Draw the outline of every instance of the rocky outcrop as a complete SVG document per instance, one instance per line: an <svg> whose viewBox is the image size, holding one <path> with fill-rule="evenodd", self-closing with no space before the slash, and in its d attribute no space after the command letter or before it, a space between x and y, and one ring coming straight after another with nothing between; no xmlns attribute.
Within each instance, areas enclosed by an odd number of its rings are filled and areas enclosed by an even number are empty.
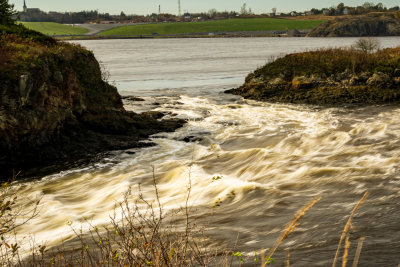
<svg viewBox="0 0 400 267"><path fill-rule="evenodd" d="M353 49L333 49L287 55L258 69L247 76L244 84L240 87L225 92L240 95L246 98L264 101L294 103L304 103L322 105L365 104L396 102L400 101L400 46L399 48L387 49L371 54Z"/></svg>
<svg viewBox="0 0 400 267"><path fill-rule="evenodd" d="M61 163L89 157L101 151L130 148L144 145L140 141L155 133L162 131L172 131L183 125L184 121L180 120L159 120L164 115L157 113L137 114L125 111L121 98L116 89L102 79L102 73L97 61L92 53L79 46L63 43L45 43L23 38L12 34L3 34L0 40L0 170L2 174L8 173L12 170L18 171L52 165L57 162Z"/></svg>
<svg viewBox="0 0 400 267"><path fill-rule="evenodd" d="M340 17L323 23L312 30L307 36L312 37L351 37L374 36L400 36L400 12L394 13L375 13L359 16L352 16Z"/></svg>

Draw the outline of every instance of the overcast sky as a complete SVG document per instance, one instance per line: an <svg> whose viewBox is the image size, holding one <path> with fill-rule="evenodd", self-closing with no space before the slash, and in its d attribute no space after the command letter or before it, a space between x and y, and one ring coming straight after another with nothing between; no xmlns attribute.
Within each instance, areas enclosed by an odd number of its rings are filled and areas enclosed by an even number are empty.
<svg viewBox="0 0 400 267"><path fill-rule="evenodd" d="M113 0L109 1L99 0L26 0L28 8L39 8L44 11L58 11L62 12L67 11L98 10L102 13L119 14L122 10L127 14L145 14L158 13L158 5L161 5L161 11L165 13L178 14L178 0ZM285 12L294 10L299 11L304 11L313 8L320 8L333 6L337 6L341 1L323 0L281 0L279 1L265 0L181 0L182 11L195 12L200 12L207 11L214 8L220 11L228 10L229 11L239 11L244 2L256 13L264 13L268 12L275 7L278 11ZM381 1L386 7L391 7L400 4L400 0L383 0ZM365 1L350 0L348 1L343 1L345 5L352 6L362 5ZM16 10L22 10L23 0L9 0L9 3L15 4Z"/></svg>

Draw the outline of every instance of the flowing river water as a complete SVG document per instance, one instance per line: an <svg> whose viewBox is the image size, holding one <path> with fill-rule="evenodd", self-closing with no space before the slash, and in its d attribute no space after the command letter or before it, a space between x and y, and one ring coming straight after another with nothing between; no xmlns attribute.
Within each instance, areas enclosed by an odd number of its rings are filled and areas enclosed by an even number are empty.
<svg viewBox="0 0 400 267"><path fill-rule="evenodd" d="M366 236L359 266L397 266L400 262L400 119L400 106L382 105L362 107L320 108L314 106L265 103L247 100L223 93L223 91L241 85L248 73L275 57L296 51L303 51L317 48L347 46L356 42L355 38L229 38L223 39L111 40L81 41L77 42L91 50L105 67L122 95L143 97L145 102L125 101L126 109L138 112L153 110L165 112L170 116L188 119L187 125L173 133L160 133L150 139L158 145L152 147L111 152L90 164L19 184L22 195L32 197L43 195L39 216L19 230L19 236L35 235L36 242L46 242L50 246L72 237L67 221L79 228L87 217L95 225L108 223L115 204L131 185L135 189L139 183L144 194L151 198L154 194L152 183L152 166L154 166L162 204L166 211L181 207L185 204L189 174L192 184L189 207L200 222L206 222L212 245L216 247L232 247L237 238L237 249L248 255L263 248L270 248L281 231L301 206L314 196L321 196L322 200L308 212L295 232L283 243L275 256L282 263L290 248L292 266L329 266L332 262L341 233L352 210L365 191L369 190L370 196L355 215L350 237L351 245L350 256L354 254L359 237ZM400 38L379 38L383 47L400 46Z"/></svg>

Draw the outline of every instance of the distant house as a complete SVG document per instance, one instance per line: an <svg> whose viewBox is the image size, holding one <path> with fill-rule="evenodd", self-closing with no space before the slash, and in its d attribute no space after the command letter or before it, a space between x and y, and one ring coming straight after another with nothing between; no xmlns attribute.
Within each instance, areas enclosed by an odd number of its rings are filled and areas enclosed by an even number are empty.
<svg viewBox="0 0 400 267"><path fill-rule="evenodd" d="M184 13L184 16L185 20L190 20L191 18L191 17L190 13Z"/></svg>
<svg viewBox="0 0 400 267"><path fill-rule="evenodd" d="M303 13L307 16L315 15L314 14L314 12L310 11L306 11Z"/></svg>
<svg viewBox="0 0 400 267"><path fill-rule="evenodd" d="M329 15L330 14L330 10L328 9L323 9L322 12L324 15Z"/></svg>
<svg viewBox="0 0 400 267"><path fill-rule="evenodd" d="M269 17L275 17L276 15L276 13L269 13L269 15L268 13Z"/></svg>
<svg viewBox="0 0 400 267"><path fill-rule="evenodd" d="M344 15L349 15L350 14L350 10L346 7L345 9L344 7L343 14Z"/></svg>
<svg viewBox="0 0 400 267"><path fill-rule="evenodd" d="M293 11L289 14L294 17L297 16L297 12L295 11Z"/></svg>

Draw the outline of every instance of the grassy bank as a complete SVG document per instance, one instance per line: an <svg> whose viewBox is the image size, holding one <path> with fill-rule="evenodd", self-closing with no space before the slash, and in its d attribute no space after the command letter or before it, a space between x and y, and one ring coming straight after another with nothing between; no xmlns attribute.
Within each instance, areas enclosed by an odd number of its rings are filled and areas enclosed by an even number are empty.
<svg viewBox="0 0 400 267"><path fill-rule="evenodd" d="M193 33L216 32L234 32L257 31L289 30L294 29L312 29L324 21L319 20L311 21L299 21L282 19L266 18L255 18L253 19L239 19L221 20L202 22L172 23L164 23L140 25L118 27L100 33L100 35L150 35L154 33L163 34L184 34Z"/></svg>
<svg viewBox="0 0 400 267"><path fill-rule="evenodd" d="M88 32L88 30L80 27L62 24L50 22L21 22L23 25L29 29L34 30L47 35L80 35L84 34Z"/></svg>

